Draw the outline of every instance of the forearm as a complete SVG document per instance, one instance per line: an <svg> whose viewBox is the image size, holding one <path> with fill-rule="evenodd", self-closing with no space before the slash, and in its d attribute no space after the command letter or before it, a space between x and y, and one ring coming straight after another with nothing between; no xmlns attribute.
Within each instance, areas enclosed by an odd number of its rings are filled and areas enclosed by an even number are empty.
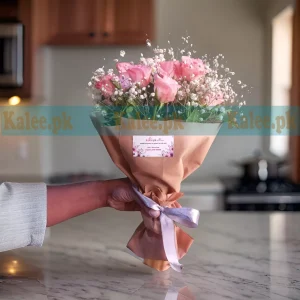
<svg viewBox="0 0 300 300"><path fill-rule="evenodd" d="M48 186L47 191L47 227L55 225L69 219L102 207L106 206L108 196L110 192L110 188L111 184L110 181L96 181L94 182L90 182L59 186Z"/></svg>
<svg viewBox="0 0 300 300"><path fill-rule="evenodd" d="M109 200L113 192L118 188L122 187L127 188L131 186L128 181L122 179L120 180L100 181L60 186L47 186L43 183L30 184L10 183L4 183L0 184L0 252L27 246L41 246L43 243L46 226L49 227L101 207L109 206ZM128 203L128 208L125 203L123 204L125 210L134 210L132 204Z"/></svg>

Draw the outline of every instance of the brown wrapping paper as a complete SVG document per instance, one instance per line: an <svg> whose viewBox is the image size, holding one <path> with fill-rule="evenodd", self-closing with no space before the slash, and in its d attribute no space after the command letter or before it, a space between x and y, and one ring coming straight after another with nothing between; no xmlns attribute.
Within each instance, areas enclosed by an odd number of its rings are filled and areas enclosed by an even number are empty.
<svg viewBox="0 0 300 300"><path fill-rule="evenodd" d="M132 130L126 125L128 119L121 119L124 126L106 127L100 127L99 120L94 114L92 120L108 152L116 166L136 185L139 187L141 192L162 206L173 207L182 207L177 201L183 194L180 191L181 182L199 167L203 162L211 146L220 127L220 124L216 123L209 124L187 123L184 129L180 132L168 132L168 135L174 135L174 157L133 157L132 147L133 147L133 135L165 135L159 130ZM138 256L144 259L144 263L149 266L160 271L167 270L170 266L166 258L163 246L162 235L154 232L147 228L143 221L136 230L128 243L127 247ZM192 243L193 239L175 224L176 234L176 241L178 257L180 259L186 254ZM193 132L197 131L200 135L189 135L192 127ZM200 134L205 131L205 135Z"/></svg>

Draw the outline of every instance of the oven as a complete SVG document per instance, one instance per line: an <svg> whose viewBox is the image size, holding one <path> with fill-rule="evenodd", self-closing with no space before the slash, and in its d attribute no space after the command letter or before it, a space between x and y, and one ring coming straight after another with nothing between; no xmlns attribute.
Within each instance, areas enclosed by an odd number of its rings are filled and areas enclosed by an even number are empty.
<svg viewBox="0 0 300 300"><path fill-rule="evenodd" d="M24 28L22 23L16 22L0 22L0 88L6 88L21 87L23 84L23 63L24 41Z"/></svg>

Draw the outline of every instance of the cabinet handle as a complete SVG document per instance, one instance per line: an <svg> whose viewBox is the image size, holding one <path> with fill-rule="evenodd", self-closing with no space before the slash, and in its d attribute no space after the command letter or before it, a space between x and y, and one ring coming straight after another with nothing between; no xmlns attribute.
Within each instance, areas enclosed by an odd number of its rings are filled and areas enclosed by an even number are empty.
<svg viewBox="0 0 300 300"><path fill-rule="evenodd" d="M103 35L103 37L108 37L109 35L109 33L108 32L104 32Z"/></svg>
<svg viewBox="0 0 300 300"><path fill-rule="evenodd" d="M89 35L90 37L94 37L95 35L95 33L94 32L90 32Z"/></svg>

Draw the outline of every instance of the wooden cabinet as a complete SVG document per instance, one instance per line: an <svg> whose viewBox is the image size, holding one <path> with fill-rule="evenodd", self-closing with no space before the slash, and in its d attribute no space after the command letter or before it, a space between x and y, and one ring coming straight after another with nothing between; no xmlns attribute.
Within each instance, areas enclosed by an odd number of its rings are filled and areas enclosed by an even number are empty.
<svg viewBox="0 0 300 300"><path fill-rule="evenodd" d="M44 44L53 45L89 45L112 44L144 44L147 38L151 39L153 36L153 0L55 0L40 0L37 4L39 7L39 12L43 15L46 31L44 35L47 37Z"/></svg>
<svg viewBox="0 0 300 300"><path fill-rule="evenodd" d="M106 40L107 43L118 44L145 44L147 39L153 40L154 22L153 0L107 0L107 7L106 30L109 34Z"/></svg>
<svg viewBox="0 0 300 300"><path fill-rule="evenodd" d="M103 34L103 30L105 23L105 0L48 0L50 1L40 0L43 7L41 7L42 12L45 16L48 32L46 32L47 37L46 44L69 45L91 45L101 43Z"/></svg>
<svg viewBox="0 0 300 300"><path fill-rule="evenodd" d="M154 0L4 0L0 0L0 19L14 19L23 23L25 28L24 49L24 83L22 87L18 88L12 88L0 89L0 98L6 98L17 95L23 98L29 98L33 96L34 81L39 75L34 73L37 64L36 59L39 48L44 45L73 46L114 45L144 45L147 39L153 40L154 24Z"/></svg>

